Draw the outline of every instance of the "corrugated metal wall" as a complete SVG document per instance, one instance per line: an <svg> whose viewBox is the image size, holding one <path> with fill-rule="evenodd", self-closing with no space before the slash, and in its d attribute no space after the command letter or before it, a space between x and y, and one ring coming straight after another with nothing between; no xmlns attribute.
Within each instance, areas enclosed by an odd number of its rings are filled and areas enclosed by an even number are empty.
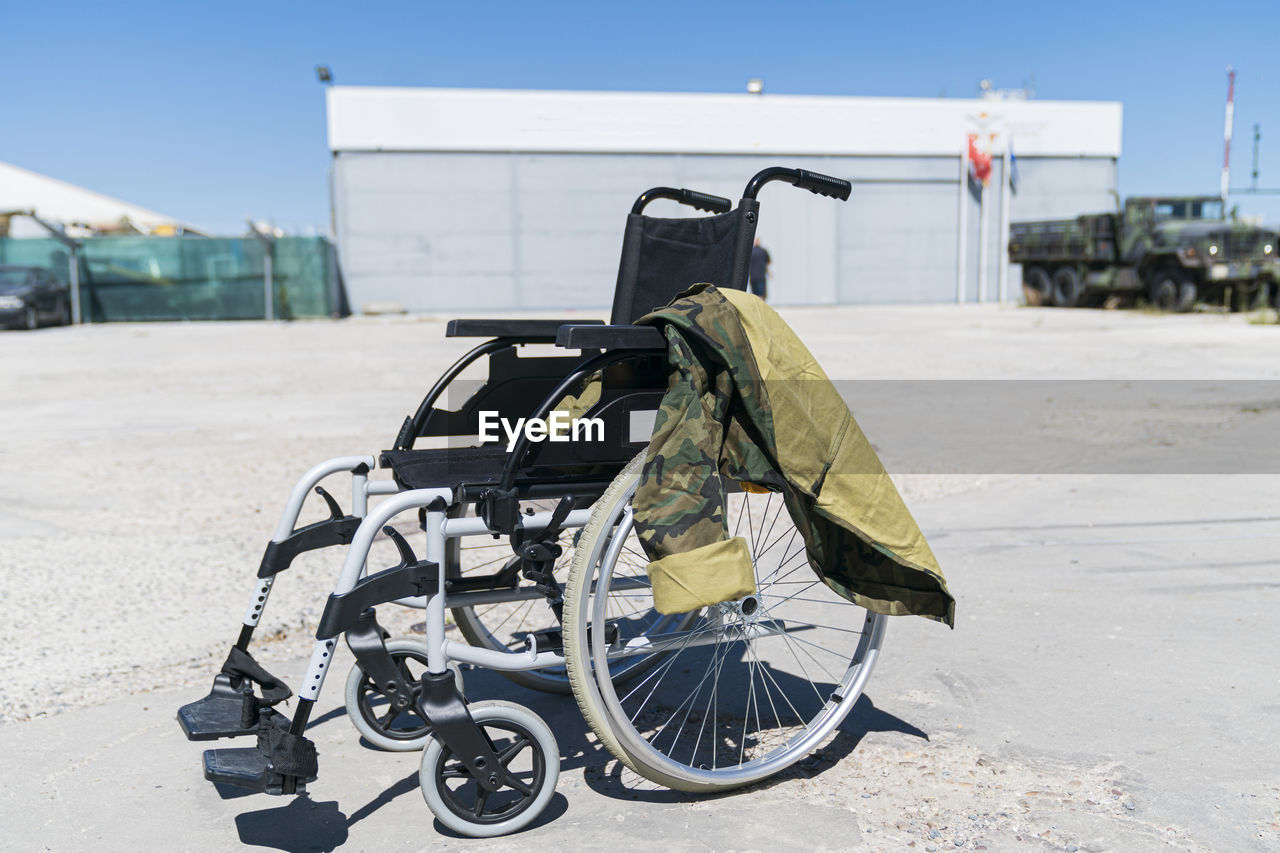
<svg viewBox="0 0 1280 853"><path fill-rule="evenodd" d="M684 186L737 199L749 176L768 165L792 165L849 178L856 182L851 201L840 203L778 184L763 191L759 236L773 258L770 301L785 304L950 302L955 300L959 157L770 157L675 155L342 152L335 156L333 182L336 227L345 282L354 309L374 301L397 301L413 311L445 312L506 309L605 308L610 304L625 216L635 196L652 185ZM1111 158L1019 158L1019 191L1011 202L1011 221L1105 210L1114 207L1115 163ZM999 161L987 195L989 208L988 299L996 299L1000 254ZM967 215L968 299L977 298L979 206L971 199ZM683 216L687 209L662 200L648 208L652 215ZM1010 273L1010 297L1018 298L1017 267Z"/></svg>

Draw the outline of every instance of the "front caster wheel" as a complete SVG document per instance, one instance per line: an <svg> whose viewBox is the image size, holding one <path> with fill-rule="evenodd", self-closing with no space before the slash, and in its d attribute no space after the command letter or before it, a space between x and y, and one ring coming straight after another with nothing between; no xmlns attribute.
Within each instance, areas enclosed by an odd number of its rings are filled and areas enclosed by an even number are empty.
<svg viewBox="0 0 1280 853"><path fill-rule="evenodd" d="M489 739L506 773L504 787L489 793L477 783L465 766L439 738L429 735L424 749L419 778L424 799L436 818L451 830L470 837L493 837L517 831L525 827L545 809L555 791L559 770L559 752L554 736L543 720L531 711L517 704L499 701L483 701L469 705L471 716Z"/></svg>
<svg viewBox="0 0 1280 853"><path fill-rule="evenodd" d="M345 695L346 711L356 729L368 742L381 749L389 751L416 751L422 749L431 732L430 722L420 715L415 705L398 712L392 708L387 698L357 662L352 668L347 680ZM386 641L386 647L402 676L413 686L415 700L420 693L419 681L428 667L427 647L422 643L409 638ZM464 693L462 674L456 663L450 663L449 668L454 671L456 685L460 693Z"/></svg>

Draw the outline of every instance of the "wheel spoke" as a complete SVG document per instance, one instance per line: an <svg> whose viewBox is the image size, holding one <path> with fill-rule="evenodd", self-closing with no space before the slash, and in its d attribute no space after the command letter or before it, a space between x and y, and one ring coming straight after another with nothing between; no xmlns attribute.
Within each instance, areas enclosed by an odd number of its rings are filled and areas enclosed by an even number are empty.
<svg viewBox="0 0 1280 853"><path fill-rule="evenodd" d="M504 780L506 785L526 797L532 796L533 792L530 786L509 772L506 772Z"/></svg>
<svg viewBox="0 0 1280 853"><path fill-rule="evenodd" d="M673 743L678 742L680 734L693 708L694 703L708 677L715 662L715 657L713 656L712 662L708 664L708 668L694 690L675 710L657 733L655 733L653 740L654 743L687 702L690 710L686 711L679 730L676 734ZM715 649L718 650L721 641L718 636Z"/></svg>
<svg viewBox="0 0 1280 853"><path fill-rule="evenodd" d="M792 637L788 636L787 631L782 631L781 635L787 647L813 691L820 703L825 701L804 664L800 659L796 652L796 648Z"/></svg>
<svg viewBox="0 0 1280 853"><path fill-rule="evenodd" d="M676 660L685 650L694 637L712 629L702 629L698 631L690 632L681 645L662 667L647 676L633 687L621 700L624 701L629 698L651 680L656 678L658 683L673 666ZM637 710L637 715L653 694L652 690ZM658 684L656 682L653 689L657 689ZM634 723L635 716L631 717Z"/></svg>
<svg viewBox="0 0 1280 853"><path fill-rule="evenodd" d="M529 738L522 736L517 736L516 740L498 754L499 762L505 768L515 757L518 753L531 743Z"/></svg>
<svg viewBox="0 0 1280 853"><path fill-rule="evenodd" d="M441 778L456 779L471 779L473 778L465 766L461 761L455 761L452 766L444 763L440 772Z"/></svg>

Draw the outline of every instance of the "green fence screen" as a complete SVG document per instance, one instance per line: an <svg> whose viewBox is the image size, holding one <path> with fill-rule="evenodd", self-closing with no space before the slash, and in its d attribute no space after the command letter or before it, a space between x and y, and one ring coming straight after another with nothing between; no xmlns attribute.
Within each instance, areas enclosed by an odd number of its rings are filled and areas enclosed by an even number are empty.
<svg viewBox="0 0 1280 853"><path fill-rule="evenodd" d="M101 237L84 239L80 253L80 284L82 316L86 322L168 320L262 319L264 315L264 246L256 238L140 237ZM323 237L283 237L275 240L272 256L275 316L282 319L331 316L339 310L336 261L331 243ZM0 264L45 267L63 282L69 281L70 255L68 248L53 239L0 238Z"/></svg>

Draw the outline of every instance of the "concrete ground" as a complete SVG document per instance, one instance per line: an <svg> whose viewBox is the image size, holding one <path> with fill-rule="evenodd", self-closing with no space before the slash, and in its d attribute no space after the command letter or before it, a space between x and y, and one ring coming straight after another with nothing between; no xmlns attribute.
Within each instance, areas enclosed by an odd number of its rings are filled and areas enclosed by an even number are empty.
<svg viewBox="0 0 1280 853"><path fill-rule="evenodd" d="M200 777L200 744L186 743L173 719L176 707L202 695L235 633L258 558L291 482L315 460L385 447L424 389L461 349L436 318L355 319L338 323L115 325L0 335L0 599L7 617L0 624L0 846L10 849L112 850L516 848L716 849L1273 850L1280 846L1280 679L1276 669L1280 499L1275 466L1260 452L1280 434L1280 391L1261 381L1243 390L1227 381L1280 379L1280 329L1220 315L1161 317L1135 313L944 307L783 310L834 379L1196 379L1238 391L1172 411L1157 429L1110 429L1101 444L1091 423L1045 423L1021 437L992 428L1013 454L1052 443L1047 463L984 467L906 452L906 436L851 401L934 547L958 601L956 630L909 617L892 620L881 662L856 710L826 747L780 777L745 791L711 798L674 794L637 778L596 745L571 700L528 692L489 673L468 673L468 695L521 701L548 719L560 742L562 769L556 800L533 829L490 843L453 837L433 820L416 787L417 757L364 747L342 714L340 686L329 685L310 734L321 750L321 776L304 799L279 799L217 791ZM257 654L269 667L296 682L335 562L332 553L301 557L274 592ZM1155 446L1191 456L1211 442L1241 452L1210 467L1155 466L1160 473L1071 473L1070 458L1145 459ZM420 616L405 610L386 619L399 634Z"/></svg>

